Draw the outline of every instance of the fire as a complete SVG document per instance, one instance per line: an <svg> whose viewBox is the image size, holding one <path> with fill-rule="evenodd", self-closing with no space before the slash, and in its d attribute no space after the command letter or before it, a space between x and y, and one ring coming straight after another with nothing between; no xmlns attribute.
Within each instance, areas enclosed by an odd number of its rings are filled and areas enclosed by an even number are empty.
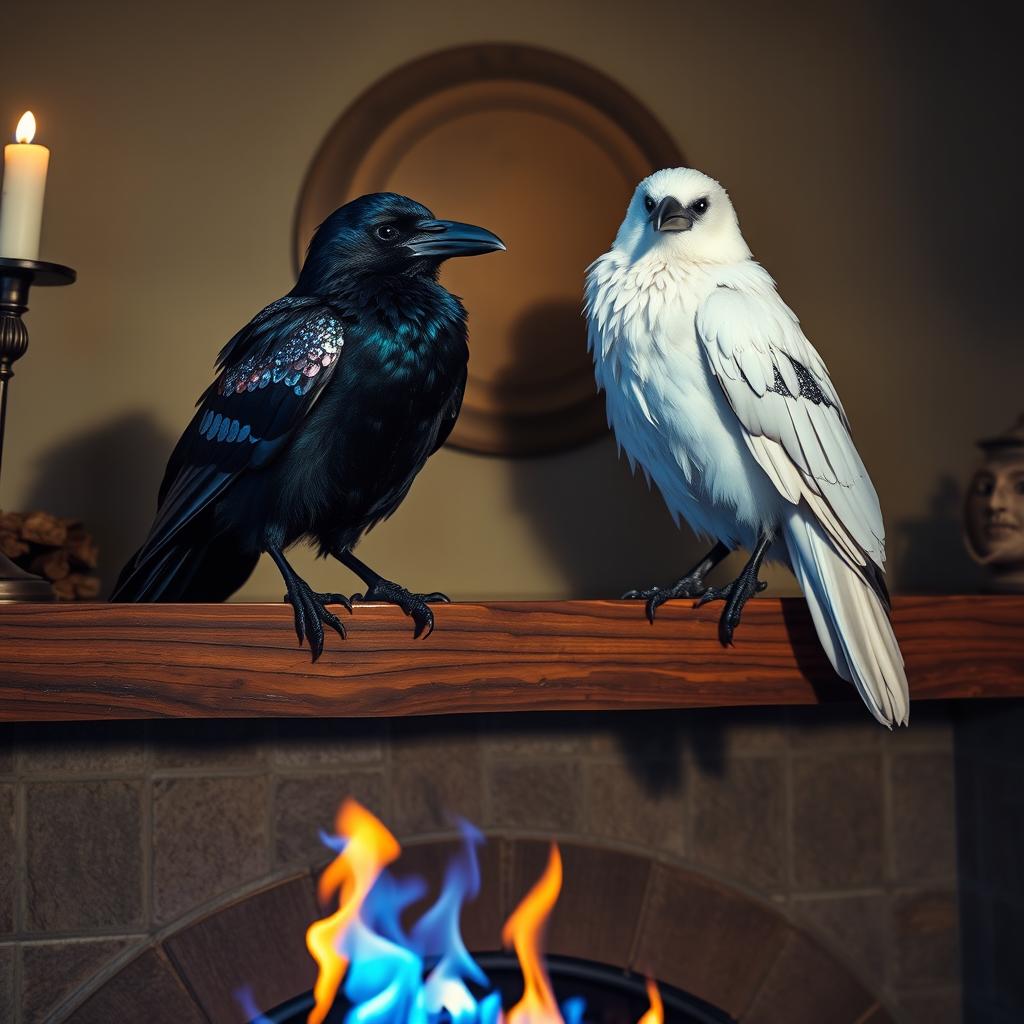
<svg viewBox="0 0 1024 1024"><path fill-rule="evenodd" d="M513 947L519 960L524 980L524 994L519 1003L509 1011L506 1024L561 1024L562 1019L542 957L541 946L544 928L561 891L562 879L562 862L557 844L552 844L546 869L538 881L507 920L501 936L505 945Z"/></svg>
<svg viewBox="0 0 1024 1024"><path fill-rule="evenodd" d="M659 990L655 982L651 979L647 977L646 984L647 993L650 1004L649 1009L643 1014L637 1024L663 1024L664 1016L662 1001Z"/></svg>
<svg viewBox="0 0 1024 1024"><path fill-rule="evenodd" d="M352 1024L581 1024L586 1004L575 996L558 1005L543 959L542 941L545 927L562 889L562 863L558 846L552 843L546 869L505 923L501 939L515 950L524 981L523 999L506 1014L502 1009L500 996L463 942L459 923L464 902L479 894L480 876L477 849L485 839L469 822L457 822L463 839L460 852L449 861L439 896L407 931L402 922L404 912L427 893L427 885L418 877L398 878L387 869L400 855L401 846L383 824L351 798L338 810L335 835L323 839L337 854L320 878L318 894L325 905L337 898L337 909L308 928L305 942L319 969L308 1024L323 1024L341 992L351 1008L344 1020ZM637 1024L664 1024L662 1001L655 983L647 980L650 1005ZM235 993L248 1019L256 1024L269 1024L269 1018L260 1016L248 991Z"/></svg>
<svg viewBox="0 0 1024 1024"><path fill-rule="evenodd" d="M18 144L27 144L32 142L36 132L36 121L32 111L26 111L20 119L16 127L15 137Z"/></svg>
<svg viewBox="0 0 1024 1024"><path fill-rule="evenodd" d="M348 966L348 958L340 951L342 941L356 919L368 895L384 868L399 856L400 846L391 834L377 819L354 800L348 799L342 804L336 819L336 834L345 840L342 849L321 876L318 892L321 902L325 904L338 892L339 905L336 912L310 926L306 934L306 946L320 967L314 990L315 1005L308 1018L308 1024L321 1024L330 1010Z"/></svg>

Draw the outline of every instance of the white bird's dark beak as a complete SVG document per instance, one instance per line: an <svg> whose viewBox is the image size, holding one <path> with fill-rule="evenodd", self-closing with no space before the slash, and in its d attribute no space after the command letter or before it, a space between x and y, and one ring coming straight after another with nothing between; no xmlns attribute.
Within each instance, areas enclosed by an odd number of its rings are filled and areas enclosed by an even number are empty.
<svg viewBox="0 0 1024 1024"><path fill-rule="evenodd" d="M666 232L682 232L690 230L693 225L693 219L679 202L674 197L666 196L657 205L651 213L649 219L655 231Z"/></svg>
<svg viewBox="0 0 1024 1024"><path fill-rule="evenodd" d="M503 251L507 248L497 236L484 228L464 223L441 220L425 220L417 224L418 232L406 245L417 256L435 256L443 259L452 257L477 255L495 251Z"/></svg>

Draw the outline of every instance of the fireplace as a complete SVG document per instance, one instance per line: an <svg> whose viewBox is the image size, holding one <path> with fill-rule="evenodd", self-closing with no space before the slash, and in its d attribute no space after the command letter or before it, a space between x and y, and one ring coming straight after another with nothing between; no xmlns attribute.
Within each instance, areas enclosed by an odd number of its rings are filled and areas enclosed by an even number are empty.
<svg viewBox="0 0 1024 1024"><path fill-rule="evenodd" d="M651 974L664 987L738 1021L956 1021L960 1005L952 710L922 703L911 731L889 736L854 707L597 714L475 715L408 720L167 722L9 726L0 730L0 949L0 1020L109 1024L112 1020L246 1024L233 992L249 983L259 1009L277 1008L311 990L316 973L303 941L308 924L320 916L314 885L327 856L317 831L330 826L340 798L352 794L395 830L408 870L437 881L456 843L449 812L477 821L488 840L480 852L484 889L466 909L463 925L467 948L481 954L499 951L502 924L543 868L550 840L560 843L566 880L546 938L556 977L563 964L599 964L616 976Z"/></svg>
<svg viewBox="0 0 1024 1024"><path fill-rule="evenodd" d="M612 978L651 972L675 1011L685 1005L694 1020L747 1022L887 1021L891 1019L861 982L814 934L797 926L769 905L687 870L595 845L562 842L566 885L549 930L547 945L563 994L573 995L577 978L564 964L591 965L604 989L599 1006L615 1010L607 990ZM187 919L104 973L90 995L67 1019L79 1024L126 1019L232 1022L244 1024L253 1019L251 1007L273 1006L277 1015L294 1015L315 980L315 966L305 950L304 935L310 920L320 916L314 896L315 873L305 872L224 902L197 919ZM508 910L500 892L523 892L523 880L535 878L547 857L548 844L540 840L491 837L481 854L483 876L496 876L497 886L467 906L462 928L469 949L492 948ZM406 850L408 858L430 876L449 858L454 845L451 840L412 844ZM594 901L594 882L615 898ZM252 996L248 1011L238 994L247 988ZM510 989L518 983L515 970L504 975Z"/></svg>
<svg viewBox="0 0 1024 1024"><path fill-rule="evenodd" d="M543 871L524 894L502 927L501 940L510 952L471 952L463 938L463 915L485 886L500 881L482 877L479 859L485 836L465 820L456 820L461 839L447 859L442 879L429 880L403 869L400 844L381 821L350 797L339 808L334 833L322 837L335 856L319 875L317 889L323 915L306 930L306 946L319 969L314 989L264 1014L256 1004L252 988L248 984L233 993L251 1024L339 1024L344 1021L366 1024L666 1024L729 1024L734 1018L705 1001L628 970L586 959L546 955L545 934L563 887L563 861L558 844L551 843ZM601 887L591 892L591 901L615 904L614 895ZM585 934L591 921L577 920L574 927ZM621 928L632 929L632 922L623 914Z"/></svg>

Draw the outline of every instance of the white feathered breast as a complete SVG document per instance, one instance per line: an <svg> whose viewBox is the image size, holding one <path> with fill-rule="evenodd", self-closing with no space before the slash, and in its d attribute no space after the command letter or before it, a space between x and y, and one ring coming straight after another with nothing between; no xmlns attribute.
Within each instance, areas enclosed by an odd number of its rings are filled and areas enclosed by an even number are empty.
<svg viewBox="0 0 1024 1024"><path fill-rule="evenodd" d="M638 464L660 489L675 520L683 516L698 533L748 547L764 523L779 507L779 496L747 449L737 419L710 367L695 327L698 308L729 274L722 266L679 269L649 257L631 265L615 249L595 262L588 272L586 296L590 348L594 359L597 386L606 393L608 421L633 468Z"/></svg>

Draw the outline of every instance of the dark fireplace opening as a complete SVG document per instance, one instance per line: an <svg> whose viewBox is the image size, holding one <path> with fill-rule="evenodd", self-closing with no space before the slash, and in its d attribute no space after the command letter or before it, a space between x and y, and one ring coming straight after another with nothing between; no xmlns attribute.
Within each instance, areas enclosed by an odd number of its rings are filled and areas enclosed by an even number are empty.
<svg viewBox="0 0 1024 1024"><path fill-rule="evenodd" d="M585 1009L581 1018L573 1018L571 1011L563 1014L567 1024L637 1024L649 1007L645 978L635 973L594 961L549 954L545 960L558 1005L564 1007L570 1000L582 1000ZM734 1018L718 1008L690 994L659 981L658 986L664 1007L664 1024L735 1024ZM507 952L474 953L474 958L490 980L493 989L501 993L503 1007L507 1010L515 1004L523 994L522 972L516 956ZM250 1024L304 1024L313 1005L313 993L307 992L297 996L260 1017L255 1018ZM324 1024L342 1024L352 1005L340 995ZM406 1024L400 1021L381 1020L378 1024Z"/></svg>

